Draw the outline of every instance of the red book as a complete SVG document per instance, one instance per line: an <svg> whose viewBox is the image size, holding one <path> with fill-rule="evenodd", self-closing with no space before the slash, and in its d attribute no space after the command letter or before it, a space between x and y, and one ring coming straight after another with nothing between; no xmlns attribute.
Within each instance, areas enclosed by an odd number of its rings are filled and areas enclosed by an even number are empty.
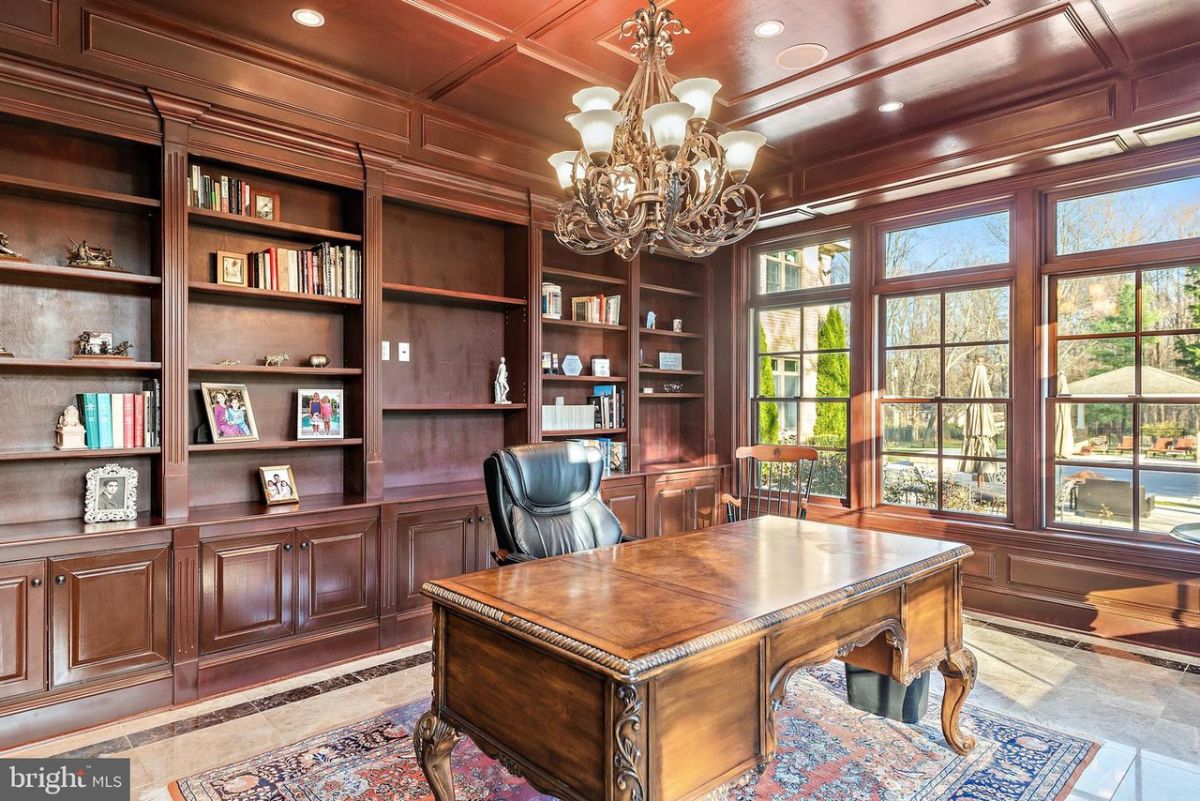
<svg viewBox="0 0 1200 801"><path fill-rule="evenodd" d="M278 253L277 248L273 247L269 249L270 251L270 289L274 290L278 290Z"/></svg>
<svg viewBox="0 0 1200 801"><path fill-rule="evenodd" d="M134 411L134 399L132 393L123 393L122 397L123 403L124 437L125 447L134 447L136 433Z"/></svg>
<svg viewBox="0 0 1200 801"><path fill-rule="evenodd" d="M145 446L145 400L142 393L135 393L128 396L132 402L134 425L133 436L134 447L140 448Z"/></svg>

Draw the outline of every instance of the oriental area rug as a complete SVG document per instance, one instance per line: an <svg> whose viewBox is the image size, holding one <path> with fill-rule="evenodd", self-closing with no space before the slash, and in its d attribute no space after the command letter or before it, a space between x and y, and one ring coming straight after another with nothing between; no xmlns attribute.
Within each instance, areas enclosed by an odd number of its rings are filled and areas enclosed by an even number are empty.
<svg viewBox="0 0 1200 801"><path fill-rule="evenodd" d="M967 757L958 757L942 740L936 697L923 721L913 727L854 710L845 703L845 680L838 662L798 672L790 681L784 706L777 715L778 751L773 763L761 776L756 770L713 791L705 801L961 801L1062 801L1099 748L1094 743L967 704L960 720L978 740L975 750ZM428 801L433 798L415 759L410 733L429 702L424 699L375 718L338 729L256 757L173 782L168 789L175 801ZM480 752L468 738L460 743L451 757L460 801L541 801L547 799Z"/></svg>

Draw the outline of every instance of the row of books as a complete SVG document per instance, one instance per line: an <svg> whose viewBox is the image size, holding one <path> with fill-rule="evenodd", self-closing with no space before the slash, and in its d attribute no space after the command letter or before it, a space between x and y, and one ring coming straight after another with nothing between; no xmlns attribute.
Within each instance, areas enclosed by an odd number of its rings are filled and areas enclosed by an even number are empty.
<svg viewBox="0 0 1200 801"><path fill-rule="evenodd" d="M85 429L85 441L88 449L159 447L161 442L160 386L159 379L150 379L143 382L143 391L130 393L79 393L78 403Z"/></svg>
<svg viewBox="0 0 1200 801"><path fill-rule="evenodd" d="M259 195L270 194L272 204L270 209L256 209L255 194L250 183L239 179L226 176L213 177L202 174L198 165L192 165L187 182L188 200L190 205L194 207L251 217L262 216L267 219L278 219L278 210L274 194L259 192Z"/></svg>
<svg viewBox="0 0 1200 801"><path fill-rule="evenodd" d="M595 428L596 407L592 403L582 404L571 404L557 403L542 406L542 430L547 432L580 430Z"/></svg>
<svg viewBox="0 0 1200 801"><path fill-rule="evenodd" d="M607 438L596 438L594 439L577 439L571 440L580 444L594 446L601 451L604 467L603 476L607 477L614 474L627 473L629 469L629 458L628 443Z"/></svg>
<svg viewBox="0 0 1200 801"><path fill-rule="evenodd" d="M572 297L572 313L574 321L620 325L620 313L621 297L617 295L608 296L604 295L593 295Z"/></svg>
<svg viewBox="0 0 1200 801"><path fill-rule="evenodd" d="M625 388L611 385L593 385L593 393L588 399L595 409L594 421L596 428L625 428L626 414Z"/></svg>
<svg viewBox="0 0 1200 801"><path fill-rule="evenodd" d="M347 245L335 245L325 242L306 250L275 247L248 254L248 285L253 288L344 298L361 298L362 256L359 250Z"/></svg>

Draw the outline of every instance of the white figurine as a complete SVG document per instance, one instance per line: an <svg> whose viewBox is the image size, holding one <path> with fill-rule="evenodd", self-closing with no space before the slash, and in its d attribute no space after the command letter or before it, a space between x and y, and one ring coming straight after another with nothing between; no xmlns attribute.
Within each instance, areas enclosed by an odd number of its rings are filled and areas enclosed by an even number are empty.
<svg viewBox="0 0 1200 801"><path fill-rule="evenodd" d="M508 374L505 357L501 357L494 384L494 403L500 405L510 404L513 402L508 399L509 387Z"/></svg>
<svg viewBox="0 0 1200 801"><path fill-rule="evenodd" d="M87 448L85 435L87 430L80 422L78 409L72 404L66 408L60 417L56 429L56 448L63 450L83 449Z"/></svg>

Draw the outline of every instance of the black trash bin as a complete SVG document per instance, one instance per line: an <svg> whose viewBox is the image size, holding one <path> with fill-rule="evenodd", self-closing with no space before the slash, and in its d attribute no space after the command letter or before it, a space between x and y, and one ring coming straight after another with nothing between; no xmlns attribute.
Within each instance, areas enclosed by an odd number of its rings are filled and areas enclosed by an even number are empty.
<svg viewBox="0 0 1200 801"><path fill-rule="evenodd" d="M845 664L848 703L857 709L908 724L914 724L920 721L928 708L930 671L926 671L919 676L907 687L890 677L867 669Z"/></svg>

